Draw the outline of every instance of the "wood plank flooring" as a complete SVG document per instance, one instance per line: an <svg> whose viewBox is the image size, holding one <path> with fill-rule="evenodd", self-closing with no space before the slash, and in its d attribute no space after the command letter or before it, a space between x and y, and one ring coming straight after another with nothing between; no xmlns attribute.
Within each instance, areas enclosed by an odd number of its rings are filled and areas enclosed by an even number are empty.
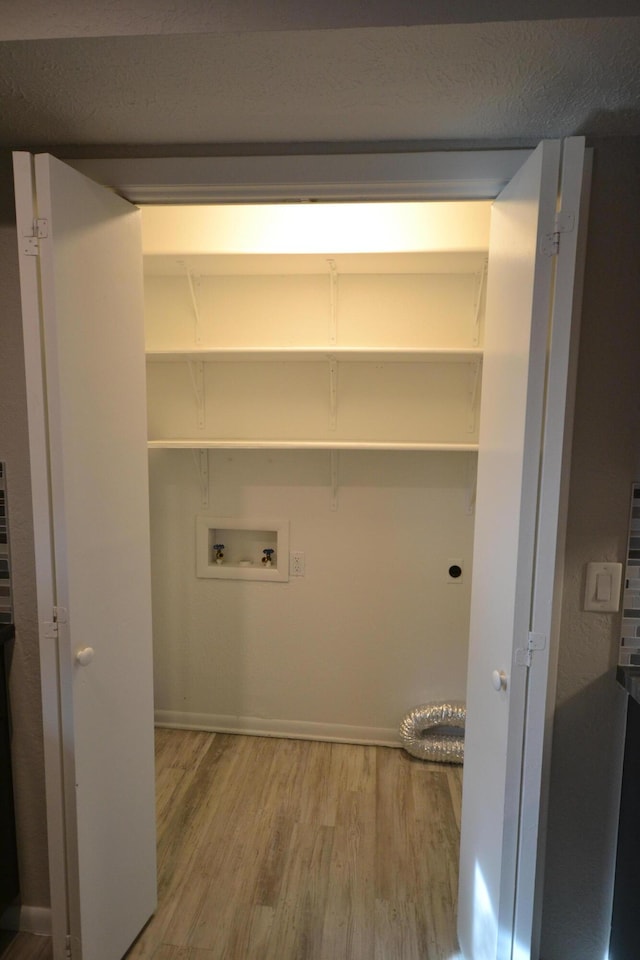
<svg viewBox="0 0 640 960"><path fill-rule="evenodd" d="M462 768L421 762L396 749L159 729L156 737L159 909L127 955L128 960L457 960L455 917Z"/></svg>
<svg viewBox="0 0 640 960"><path fill-rule="evenodd" d="M23 932L13 933L5 931L0 931L0 955L3 960L51 960L52 956L51 938L46 936L39 936Z"/></svg>
<svg viewBox="0 0 640 960"><path fill-rule="evenodd" d="M127 960L458 960L455 926L462 768L416 761L402 750L158 729L156 739L159 904L157 912L127 955ZM51 939L22 933L0 939L1 960L51 960Z"/></svg>

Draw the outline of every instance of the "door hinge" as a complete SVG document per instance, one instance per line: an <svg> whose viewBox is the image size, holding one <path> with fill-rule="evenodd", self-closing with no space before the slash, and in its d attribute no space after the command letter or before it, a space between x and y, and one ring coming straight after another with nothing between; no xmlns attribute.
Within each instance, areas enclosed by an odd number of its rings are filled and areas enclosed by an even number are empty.
<svg viewBox="0 0 640 960"><path fill-rule="evenodd" d="M532 663L532 656L535 651L541 651L546 648L547 640L546 635L537 633L529 632L527 636L527 645L525 649L516 649L516 664L521 666L530 667Z"/></svg>
<svg viewBox="0 0 640 960"><path fill-rule="evenodd" d="M45 219L35 219L33 222L33 232L31 236L26 236L22 238L22 251L25 256L39 256L39 240L48 237L48 221Z"/></svg>
<svg viewBox="0 0 640 960"><path fill-rule="evenodd" d="M66 960L71 960L72 956L72 951L71 936L66 934L65 940L65 944L64 948L65 956Z"/></svg>
<svg viewBox="0 0 640 960"><path fill-rule="evenodd" d="M53 608L53 616L51 621L44 622L43 626L45 639L58 639L59 635L59 623L67 623L67 612L66 608L55 606Z"/></svg>
<svg viewBox="0 0 640 960"><path fill-rule="evenodd" d="M575 215L570 211L557 211L554 217L553 232L545 235L541 241L540 252L545 256L550 257L555 256L559 253L560 245L560 237L562 233L572 232L575 224Z"/></svg>
<svg viewBox="0 0 640 960"><path fill-rule="evenodd" d="M33 256L35 257L39 255L39 245L37 237L33 236L22 238L22 253L27 256Z"/></svg>

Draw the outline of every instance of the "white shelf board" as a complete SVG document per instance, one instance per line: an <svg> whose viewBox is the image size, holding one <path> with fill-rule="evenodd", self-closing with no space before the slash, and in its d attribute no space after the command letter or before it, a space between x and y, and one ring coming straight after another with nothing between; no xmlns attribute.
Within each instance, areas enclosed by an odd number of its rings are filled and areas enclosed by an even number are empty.
<svg viewBox="0 0 640 960"><path fill-rule="evenodd" d="M187 270L200 277L325 275L328 279L331 271L330 264L334 264L338 275L359 274L390 275L415 274L452 274L457 275L476 274L483 269L487 250L476 252L385 253L311 254L201 254L193 256L150 255L143 258L144 277L186 276Z"/></svg>
<svg viewBox="0 0 640 960"><path fill-rule="evenodd" d="M378 362L467 363L482 360L483 351L479 348L444 348L440 349L406 348L308 347L274 348L243 348L165 350L149 350L146 355L149 362L314 362L326 360L336 360L354 362Z"/></svg>
<svg viewBox="0 0 640 960"><path fill-rule="evenodd" d="M368 441L302 440L234 440L193 438L191 439L165 439L148 441L148 449L233 449L330 450L360 450L405 451L461 452L478 452L478 442L458 443L445 443Z"/></svg>

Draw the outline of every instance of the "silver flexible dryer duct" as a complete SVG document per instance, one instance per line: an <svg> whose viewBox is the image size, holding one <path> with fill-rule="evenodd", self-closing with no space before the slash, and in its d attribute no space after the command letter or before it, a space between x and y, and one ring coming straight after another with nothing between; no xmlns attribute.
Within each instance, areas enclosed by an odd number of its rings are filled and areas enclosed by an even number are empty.
<svg viewBox="0 0 640 960"><path fill-rule="evenodd" d="M464 729L467 709L463 703L452 703L433 703L417 706L406 715L401 724L400 733L403 747L409 754L424 760L462 764L464 757ZM459 735L447 731L461 730Z"/></svg>

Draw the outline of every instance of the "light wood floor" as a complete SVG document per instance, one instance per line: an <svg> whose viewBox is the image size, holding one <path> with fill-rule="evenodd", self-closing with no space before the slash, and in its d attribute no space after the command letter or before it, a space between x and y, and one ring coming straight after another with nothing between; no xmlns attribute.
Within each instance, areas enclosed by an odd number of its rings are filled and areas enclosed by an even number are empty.
<svg viewBox="0 0 640 960"><path fill-rule="evenodd" d="M397 749L164 730L156 731L158 824L159 904L157 912L127 956L128 960L447 960L457 958L455 920L462 768L424 763Z"/></svg>
<svg viewBox="0 0 640 960"><path fill-rule="evenodd" d="M415 761L402 750L180 731L156 731L159 906L157 912L126 957L131 960L458 960L454 915L456 898L462 768ZM51 960L51 939L22 933L0 940L1 960Z"/></svg>
<svg viewBox="0 0 640 960"><path fill-rule="evenodd" d="M0 955L3 960L51 960L52 955L51 937L39 936L23 932L11 933L0 930Z"/></svg>

